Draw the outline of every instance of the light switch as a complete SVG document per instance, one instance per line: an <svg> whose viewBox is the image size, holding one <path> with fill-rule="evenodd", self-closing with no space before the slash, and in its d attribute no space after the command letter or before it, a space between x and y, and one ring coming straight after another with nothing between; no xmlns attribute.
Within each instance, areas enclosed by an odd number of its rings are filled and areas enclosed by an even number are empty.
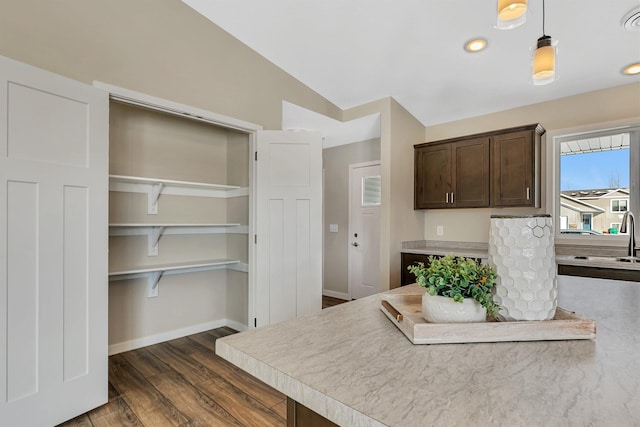
<svg viewBox="0 0 640 427"><path fill-rule="evenodd" d="M338 232L338 224L330 224L329 227L329 232L336 233Z"/></svg>
<svg viewBox="0 0 640 427"><path fill-rule="evenodd" d="M438 225L436 228L436 232L437 236L443 236L444 234L444 227L442 225Z"/></svg>

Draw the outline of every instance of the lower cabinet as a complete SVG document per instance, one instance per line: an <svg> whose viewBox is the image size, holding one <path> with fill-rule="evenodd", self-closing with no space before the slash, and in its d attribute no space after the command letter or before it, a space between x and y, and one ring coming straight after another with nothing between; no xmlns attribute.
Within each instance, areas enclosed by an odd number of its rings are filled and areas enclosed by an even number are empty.
<svg viewBox="0 0 640 427"><path fill-rule="evenodd" d="M403 286L415 283L415 276L408 269L408 267L422 261L426 266L429 262L429 255L421 254L405 253L401 253L401 280L400 284Z"/></svg>
<svg viewBox="0 0 640 427"><path fill-rule="evenodd" d="M325 418L303 405L292 399L287 396L287 427L338 427L338 425Z"/></svg>

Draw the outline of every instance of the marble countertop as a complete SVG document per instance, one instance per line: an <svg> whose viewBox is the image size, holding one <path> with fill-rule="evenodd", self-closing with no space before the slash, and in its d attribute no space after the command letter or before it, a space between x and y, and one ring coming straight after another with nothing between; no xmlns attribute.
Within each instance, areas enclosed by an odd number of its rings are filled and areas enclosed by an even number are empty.
<svg viewBox="0 0 640 427"><path fill-rule="evenodd" d="M640 426L640 287L635 283L565 277L559 283L559 305L597 321L597 338L592 340L423 345L413 345L379 309L381 294L329 308L319 313L226 337L217 341L216 352L239 367L335 423L345 426L395 426L508 425L512 426L553 425ZM416 284L390 291L394 293L419 293L421 289Z"/></svg>

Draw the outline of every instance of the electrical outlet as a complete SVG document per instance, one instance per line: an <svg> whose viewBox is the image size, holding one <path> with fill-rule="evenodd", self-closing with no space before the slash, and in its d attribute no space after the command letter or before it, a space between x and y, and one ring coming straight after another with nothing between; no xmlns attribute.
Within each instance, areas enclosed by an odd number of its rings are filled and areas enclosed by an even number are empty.
<svg viewBox="0 0 640 427"><path fill-rule="evenodd" d="M337 233L338 231L338 224L330 224L329 227L329 231L332 233Z"/></svg>
<svg viewBox="0 0 640 427"><path fill-rule="evenodd" d="M444 234L444 227L442 225L438 225L436 228L436 232L437 236L443 236Z"/></svg>

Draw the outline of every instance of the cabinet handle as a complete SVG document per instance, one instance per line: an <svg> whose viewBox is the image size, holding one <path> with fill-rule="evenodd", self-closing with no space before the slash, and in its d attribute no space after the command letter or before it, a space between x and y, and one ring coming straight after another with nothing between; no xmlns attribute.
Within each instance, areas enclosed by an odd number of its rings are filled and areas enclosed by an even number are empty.
<svg viewBox="0 0 640 427"><path fill-rule="evenodd" d="M526 191L527 197L526 195L527 200L530 200L530 188L528 187L527 186Z"/></svg>
<svg viewBox="0 0 640 427"><path fill-rule="evenodd" d="M451 196L451 202L453 205L454 201L454 194L452 191Z"/></svg>
<svg viewBox="0 0 640 427"><path fill-rule="evenodd" d="M447 191L446 196L446 204L450 203L449 202L449 194Z"/></svg>

